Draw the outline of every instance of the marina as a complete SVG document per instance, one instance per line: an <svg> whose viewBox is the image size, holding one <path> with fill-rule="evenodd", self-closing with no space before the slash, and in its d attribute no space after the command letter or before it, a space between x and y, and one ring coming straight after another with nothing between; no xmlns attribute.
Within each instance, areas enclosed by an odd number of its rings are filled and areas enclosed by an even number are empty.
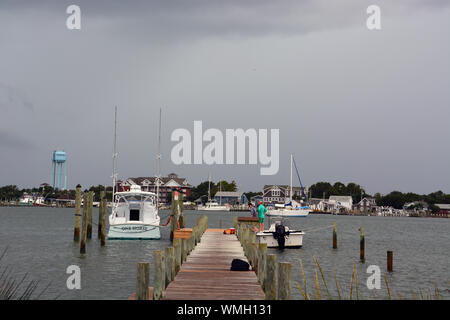
<svg viewBox="0 0 450 320"><path fill-rule="evenodd" d="M354 263L363 283L367 276L366 270L369 265L379 265L382 273L386 272L392 292L397 292L410 299L412 290L417 294L420 287L424 293L434 289L436 284L443 299L450 299L448 288L448 251L445 244L450 241L448 230L450 220L440 218L432 219L422 218L343 216L316 214L306 218L290 219L291 228L305 230L306 236L301 249L286 249L268 248L268 253L277 255L277 260L292 264L292 298L304 300L294 281L302 282L302 272L298 259L302 260L310 291L314 291L313 277L316 266L313 256L317 257L328 281L333 283L335 271L337 279L348 296L351 277ZM27 272L30 278L40 280L42 286L50 284L41 299L126 299L136 290L136 263L144 261L154 264L153 250L164 250L171 245L169 228L161 228L161 239L156 241L107 241L105 246L100 246L100 239L93 237L86 242L86 255L80 254L79 245L74 243L72 237L74 208L1 207L0 241L3 250L8 248L1 265L14 266L14 275L20 278ZM229 212L206 212L209 228L218 228L222 222L223 228L233 227L233 219L244 214ZM65 284L67 279L66 268L71 265L79 265L82 273L81 284L83 290L68 290ZM374 294L380 299L386 299L386 289L371 291L361 285L361 298L369 298ZM336 221L338 226L338 249L332 249L332 229L309 231L331 225ZM200 215L196 211L184 210L186 226L193 226ZM359 229L362 225L365 232L365 263L360 263L360 234ZM386 250L394 251L394 271L390 274L386 269ZM170 212L163 210L160 214L163 221ZM93 216L97 216L99 210L94 207ZM153 285L153 273L149 283Z"/></svg>

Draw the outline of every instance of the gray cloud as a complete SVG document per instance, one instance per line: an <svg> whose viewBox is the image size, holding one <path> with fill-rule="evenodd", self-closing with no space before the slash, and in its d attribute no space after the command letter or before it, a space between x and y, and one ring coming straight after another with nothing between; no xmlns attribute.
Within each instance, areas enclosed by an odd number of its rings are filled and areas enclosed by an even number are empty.
<svg viewBox="0 0 450 320"><path fill-rule="evenodd" d="M421 192L448 189L450 152L445 149L450 135L449 118L450 46L447 40L450 30L450 12L447 1L376 1L382 8L382 32L370 32L365 28L366 8L373 1L133 1L77 1L82 9L82 31L69 31L65 28L66 8L73 1L3 1L0 5L0 82L9 86L0 86L1 127L3 146L0 173L3 183L35 185L50 179L50 153L58 147L68 152L69 185L109 183L111 167L113 108L119 106L119 173L121 177L155 174L157 110L163 106L163 173L177 172L195 184L207 178L210 171L214 178L236 179L242 190L258 190L266 183L287 183L289 179L289 153L294 153L305 185L323 180L361 183L369 192L388 192L394 189ZM205 128L280 128L280 174L268 177L259 176L259 166L175 166L170 161L170 133L177 128L192 128L193 120L203 120ZM15 148L21 145L20 136L36 148Z"/></svg>

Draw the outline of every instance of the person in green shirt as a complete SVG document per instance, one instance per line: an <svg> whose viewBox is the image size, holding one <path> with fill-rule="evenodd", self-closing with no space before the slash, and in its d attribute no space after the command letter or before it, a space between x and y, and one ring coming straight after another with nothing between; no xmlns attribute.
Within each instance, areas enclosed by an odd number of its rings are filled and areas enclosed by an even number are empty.
<svg viewBox="0 0 450 320"><path fill-rule="evenodd" d="M261 233L264 229L264 216L267 211L267 210L263 204L262 201L259 201L258 211L259 225L259 230Z"/></svg>

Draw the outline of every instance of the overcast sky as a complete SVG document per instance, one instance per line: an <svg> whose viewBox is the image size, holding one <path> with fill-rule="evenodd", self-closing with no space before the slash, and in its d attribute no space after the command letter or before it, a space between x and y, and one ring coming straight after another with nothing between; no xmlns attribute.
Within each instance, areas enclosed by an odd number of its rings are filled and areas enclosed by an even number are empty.
<svg viewBox="0 0 450 320"><path fill-rule="evenodd" d="M68 153L68 184L71 188L79 183L85 186L110 183L113 140L113 109L118 105L118 173L120 178L155 175L156 168L158 110L162 106L162 174L175 172L195 185L212 175L212 179L235 179L242 191L260 191L264 184L289 183L289 153L294 154L304 184L309 185L318 181L358 182L370 193L387 193L393 190L427 193L438 190L450 192L450 2L445 0L335 1L322 0L272 1L267 0L189 1L38 1L0 0L0 185L16 184L21 187L36 186L51 179L51 153L58 148ZM202 120L204 129L265 128L280 128L280 170L276 176L260 176L260 165L174 165L169 156L174 143L169 136L176 128L185 128L193 132L193 120ZM382 30L370 32L366 27L366 8L371 4L380 5ZM81 6L81 30L68 30L66 9L71 3Z"/></svg>

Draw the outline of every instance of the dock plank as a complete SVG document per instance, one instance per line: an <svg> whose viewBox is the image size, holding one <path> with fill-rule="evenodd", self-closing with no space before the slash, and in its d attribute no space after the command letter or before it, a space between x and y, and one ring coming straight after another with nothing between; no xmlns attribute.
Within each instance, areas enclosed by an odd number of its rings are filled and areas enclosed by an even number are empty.
<svg viewBox="0 0 450 320"><path fill-rule="evenodd" d="M230 271L231 263L235 258L247 261L241 246L235 235L231 235L223 234L223 230L219 229L208 229L203 235L201 241L190 254L173 281L166 288L164 299L169 300L263 300L265 297L254 271Z"/></svg>

